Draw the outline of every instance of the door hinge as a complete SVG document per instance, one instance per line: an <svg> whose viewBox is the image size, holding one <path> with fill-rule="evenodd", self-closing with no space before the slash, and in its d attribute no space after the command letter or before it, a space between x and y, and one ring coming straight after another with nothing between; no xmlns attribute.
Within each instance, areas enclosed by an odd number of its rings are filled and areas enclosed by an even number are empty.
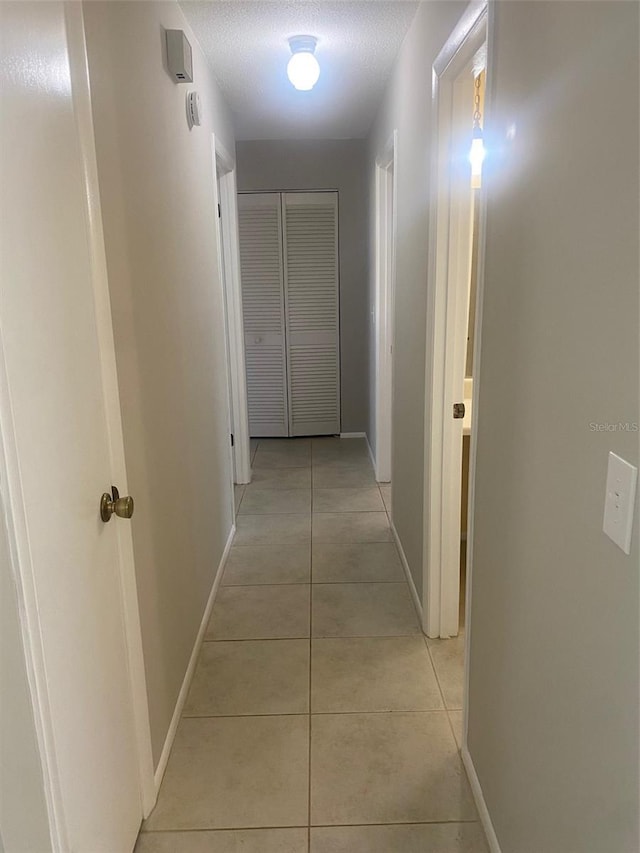
<svg viewBox="0 0 640 853"><path fill-rule="evenodd" d="M453 403L453 419L464 419L465 415L465 403Z"/></svg>
<svg viewBox="0 0 640 853"><path fill-rule="evenodd" d="M231 446L234 447L234 436L235 435L231 434L230 435Z"/></svg>

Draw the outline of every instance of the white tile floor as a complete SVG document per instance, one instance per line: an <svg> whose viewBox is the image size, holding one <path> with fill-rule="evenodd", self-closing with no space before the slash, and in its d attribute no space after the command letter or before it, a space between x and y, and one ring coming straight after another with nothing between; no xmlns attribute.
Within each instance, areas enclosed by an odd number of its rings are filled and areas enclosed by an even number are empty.
<svg viewBox="0 0 640 853"><path fill-rule="evenodd" d="M460 757L463 640L428 641L422 636L389 525L390 486L377 486L363 439L252 440L253 483L236 489L237 532L156 807L142 830L135 853L486 853L486 846Z"/></svg>

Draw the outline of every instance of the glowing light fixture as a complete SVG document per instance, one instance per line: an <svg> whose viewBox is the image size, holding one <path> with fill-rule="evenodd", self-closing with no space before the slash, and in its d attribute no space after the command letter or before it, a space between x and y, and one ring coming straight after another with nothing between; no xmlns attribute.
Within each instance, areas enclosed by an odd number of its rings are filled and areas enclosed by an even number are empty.
<svg viewBox="0 0 640 853"><path fill-rule="evenodd" d="M472 141L469 156L469 160L471 164L471 185L473 189L481 187L482 165L486 155L486 151L484 146L483 133L481 122L482 117L480 110L480 92L481 80L479 74L475 80L475 110L473 116L473 120Z"/></svg>
<svg viewBox="0 0 640 853"><path fill-rule="evenodd" d="M472 188L479 188L481 185L482 165L486 155L482 132L482 128L474 128L471 147L469 157L472 169Z"/></svg>
<svg viewBox="0 0 640 853"><path fill-rule="evenodd" d="M314 55L317 39L312 36L296 36L289 39L289 43L292 54L287 66L287 74L290 81L297 90L308 91L312 89L317 82L320 75L320 67Z"/></svg>

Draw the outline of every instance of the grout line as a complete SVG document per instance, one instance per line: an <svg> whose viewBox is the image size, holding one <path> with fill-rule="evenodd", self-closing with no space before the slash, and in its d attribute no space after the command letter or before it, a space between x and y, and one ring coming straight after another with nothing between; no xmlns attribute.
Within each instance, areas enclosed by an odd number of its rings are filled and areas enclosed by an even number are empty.
<svg viewBox="0 0 640 853"><path fill-rule="evenodd" d="M219 714L183 714L183 719L246 719L280 717L348 716L361 715L386 715L409 714L447 714L451 711L459 711L462 709L431 708L422 709L409 708L405 709L394 709L368 710L364 709L348 711L343 710L329 711L315 711L310 714L304 711L292 712Z"/></svg>
<svg viewBox="0 0 640 853"><path fill-rule="evenodd" d="M331 635L315 636L303 635L295 635L284 637L266 637L262 636L252 637L230 638L208 638L203 642L233 642L256 641L285 640L306 640L311 639L315 640L324 639L383 639L405 637L423 637L422 632L418 630L412 633L388 634L373 634L355 635L351 634Z"/></svg>
<svg viewBox="0 0 640 853"><path fill-rule="evenodd" d="M309 635L293 635L284 637L280 636L276 637L268 637L262 636L234 638L209 638L204 641L210 643L225 642L235 642L258 641L292 640L309 640Z"/></svg>
<svg viewBox="0 0 640 853"><path fill-rule="evenodd" d="M330 582L326 582L320 581L315 583L314 586L326 586L330 585L334 586L349 585L362 585L367 584L371 585L382 584L386 584L400 586L406 586L408 582L404 581L352 581Z"/></svg>
<svg viewBox="0 0 640 853"><path fill-rule="evenodd" d="M342 546L355 545L370 545L395 544L394 540L392 538L381 540L345 540L333 541L317 540L310 544L323 545L338 545ZM250 547L261 547L275 546L279 547L292 546L301 546L307 544L305 536L305 542L258 542L239 544L234 544L233 548ZM251 517L270 518L275 517L272 515L242 515L243 520ZM316 515L323 515L323 513L316 513ZM339 514L344 516L344 513Z"/></svg>
<svg viewBox="0 0 640 853"><path fill-rule="evenodd" d="M383 514L388 515L387 511L383 508L382 510L378 509L374 510L318 510L314 511L316 515L331 514L335 515L350 514ZM383 505L384 508L384 502Z"/></svg>
<svg viewBox="0 0 640 853"><path fill-rule="evenodd" d="M447 705L437 669L433 658L431 654L430 647L427 641L427 637L423 634L423 640L429 656L436 680L443 704L444 708L448 711L449 710ZM449 718L449 722L455 741L455 736L453 733L453 727ZM457 746L457 740L456 743Z"/></svg>
<svg viewBox="0 0 640 853"><path fill-rule="evenodd" d="M396 553L397 548L393 539L387 540L361 541L344 541L332 542L326 541L315 542L316 545L344 546L359 545L393 545ZM285 547L301 547L307 544L306 538L304 542L282 543L275 542L247 544L243 543L233 544L233 549L246 548L265 548L276 547L280 548ZM324 513L315 513L317 515ZM296 514L301 515L301 513Z"/></svg>
<svg viewBox="0 0 640 853"><path fill-rule="evenodd" d="M347 581L320 581L312 582L315 586L324 585L363 584L400 584L404 582L396 580L349 580ZM278 583L277 582L260 584L256 583L231 583L223 584L224 588L261 586L259 587L274 586L307 585L302 582L295 583L289 582ZM377 544L393 544L391 543L374 543Z"/></svg>
<svg viewBox="0 0 640 853"><path fill-rule="evenodd" d="M273 548L294 547L301 547L309 543L305 542L289 543L267 543L245 544L233 544L234 549L243 548L268 548L275 547Z"/></svg>
<svg viewBox="0 0 640 853"><path fill-rule="evenodd" d="M267 516L298 515L322 515L331 514L335 515L352 514L358 514L362 515L369 514L384 514L388 516L388 512L384 506L383 501L383 509L367 510L318 510L300 511L300 510L260 512L247 512L242 514L245 516L258 516L263 517ZM285 489L277 489L269 490L265 489L257 491L273 491L277 492L292 491L306 491L306 488L289 490ZM244 493L241 502L244 500Z"/></svg>
<svg viewBox="0 0 640 853"><path fill-rule="evenodd" d="M242 486L242 492L240 500L235 510L235 512L236 518L240 512L240 508L246 494L246 490L247 484L241 484Z"/></svg>
<svg viewBox="0 0 640 853"><path fill-rule="evenodd" d="M473 824L481 824L478 819L459 818L450 820L412 821L401 821L385 823L328 824L314 824L310 827L314 829L331 828L353 828L399 826L410 826L417 825L421 826L442 825ZM292 825L245 826L219 827L209 828L205 827L191 828L167 828L147 830L142 828L140 832L146 834L177 833L191 833L204 832L213 833L235 831L258 831L268 829L305 829L309 826L302 824Z"/></svg>
<svg viewBox="0 0 640 853"><path fill-rule="evenodd" d="M459 744L456 735L452 720L451 719L451 713L462 712L462 709L447 709L447 715L449 723L456 746L459 753L461 753L462 749L462 743Z"/></svg>
<svg viewBox="0 0 640 853"><path fill-rule="evenodd" d="M232 586L252 587L263 588L270 587L274 587L303 586L307 586L310 584L307 582L298 581L296 582L278 583L248 584L244 584L234 585Z"/></svg>
<svg viewBox="0 0 640 853"><path fill-rule="evenodd" d="M221 639L206 639L202 642L210 643L231 642L292 642L290 641L298 642L309 639L307 636L295 636L293 637L283 637L251 638L231 639L227 640Z"/></svg>
<svg viewBox="0 0 640 853"><path fill-rule="evenodd" d="M246 512L242 514L246 517L254 517L267 518L273 516L289 516L293 515L302 516L309 516L312 512L309 510L293 510L295 511L267 512ZM277 489L276 492L280 493L289 490ZM266 544L289 544L287 543L263 543ZM306 489L295 490L298 491L306 491Z"/></svg>

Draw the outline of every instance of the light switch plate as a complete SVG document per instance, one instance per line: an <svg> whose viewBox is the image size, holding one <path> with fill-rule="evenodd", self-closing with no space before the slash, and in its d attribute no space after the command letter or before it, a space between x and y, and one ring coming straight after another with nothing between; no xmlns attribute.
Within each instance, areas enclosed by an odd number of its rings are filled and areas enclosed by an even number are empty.
<svg viewBox="0 0 640 853"><path fill-rule="evenodd" d="M630 548L634 514L634 507L638 469L614 453L609 452L608 463L605 504L603 530L626 554L630 554Z"/></svg>

